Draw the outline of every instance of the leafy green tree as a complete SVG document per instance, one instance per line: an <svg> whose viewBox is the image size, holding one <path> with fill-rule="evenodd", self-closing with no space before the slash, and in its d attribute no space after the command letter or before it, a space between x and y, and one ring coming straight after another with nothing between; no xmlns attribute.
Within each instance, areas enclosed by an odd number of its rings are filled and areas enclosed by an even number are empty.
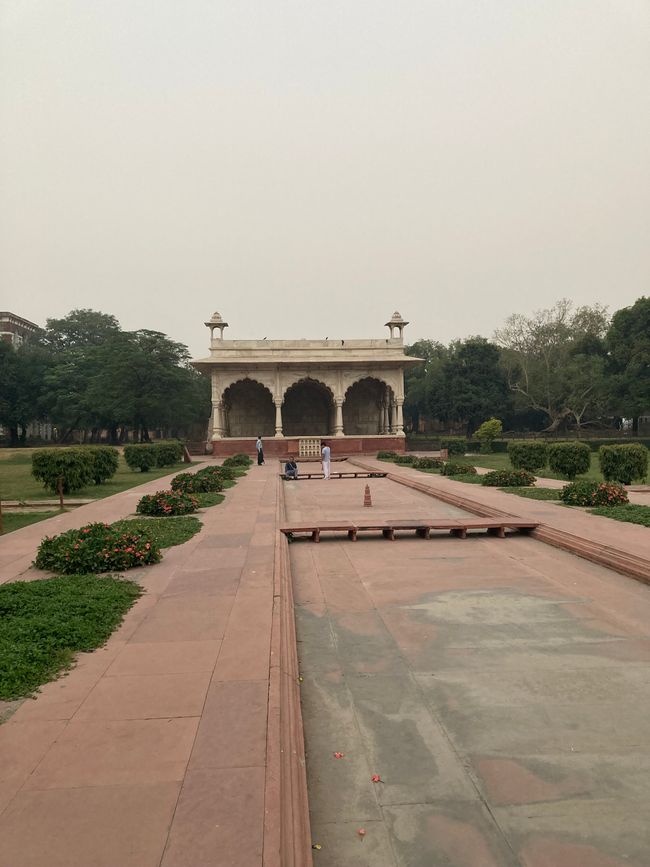
<svg viewBox="0 0 650 867"><path fill-rule="evenodd" d="M606 344L609 351L609 382L610 400L612 407L619 415L635 417L635 427L637 417L647 412L650 408L650 297L642 296L632 306L618 310L613 316L606 338Z"/></svg>
<svg viewBox="0 0 650 867"><path fill-rule="evenodd" d="M599 305L580 307L574 310L571 300L562 299L551 308L537 311L530 317L515 313L507 319L505 325L495 333L495 338L502 350L502 357L509 387L527 407L544 413L548 421L548 430L556 430L573 418L579 427L587 416L596 412L601 403L604 366L601 353L593 351L604 338L608 325L606 309Z"/></svg>
<svg viewBox="0 0 650 867"><path fill-rule="evenodd" d="M67 352L91 346L99 346L107 339L120 332L120 326L118 321L114 316L89 309L75 309L61 319L48 318L42 339L44 344L57 351L63 351Z"/></svg>
<svg viewBox="0 0 650 867"><path fill-rule="evenodd" d="M498 347L483 337L477 336L453 343L450 348L449 354L442 370L447 407L447 417L452 421L465 423L468 436L474 431L480 422L486 418L503 415L509 408L511 400L507 382L500 361L500 355Z"/></svg>
<svg viewBox="0 0 650 867"><path fill-rule="evenodd" d="M440 343L430 340L420 340L405 348L406 355L423 359L423 364L411 366L405 371L405 389L404 412L405 417L410 419L414 431L418 431L420 418L428 415L429 394L434 376L433 372L440 365L441 361L446 355L446 348Z"/></svg>
<svg viewBox="0 0 650 867"><path fill-rule="evenodd" d="M0 422L9 429L10 445L15 446L25 443L28 423L44 418L44 376L49 364L49 353L39 345L37 341L29 340L16 348L4 341L0 341Z"/></svg>

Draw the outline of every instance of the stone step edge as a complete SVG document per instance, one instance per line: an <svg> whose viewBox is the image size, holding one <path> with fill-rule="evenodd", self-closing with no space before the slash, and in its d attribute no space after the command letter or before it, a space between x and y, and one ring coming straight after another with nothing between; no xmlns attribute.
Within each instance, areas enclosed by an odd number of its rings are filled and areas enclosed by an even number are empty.
<svg viewBox="0 0 650 867"><path fill-rule="evenodd" d="M274 556L274 588L270 656L265 795L264 840L262 867L313 867L304 739L301 703L292 578L287 538L282 534L276 533ZM276 528L286 520L284 487L276 478Z"/></svg>
<svg viewBox="0 0 650 867"><path fill-rule="evenodd" d="M574 554L592 562L599 564L646 584L650 585L650 558L647 559L567 532L542 523L529 537ZM387 478L398 483L419 491L449 504L486 518L519 518L519 516L490 507L449 491L442 491L432 488L428 485L389 471ZM371 469L369 465L355 457L349 461L356 465Z"/></svg>

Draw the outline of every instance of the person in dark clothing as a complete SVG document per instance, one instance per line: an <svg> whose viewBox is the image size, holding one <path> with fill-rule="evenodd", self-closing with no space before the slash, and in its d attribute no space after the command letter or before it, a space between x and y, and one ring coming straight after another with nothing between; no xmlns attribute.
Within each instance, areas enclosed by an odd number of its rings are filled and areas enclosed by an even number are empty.
<svg viewBox="0 0 650 867"><path fill-rule="evenodd" d="M285 478L288 480L296 480L297 478L298 467L294 457L290 456L288 461L285 464Z"/></svg>
<svg viewBox="0 0 650 867"><path fill-rule="evenodd" d="M257 456L257 461L258 465L262 465L265 463L264 456L263 445L261 437L259 434L256 442Z"/></svg>

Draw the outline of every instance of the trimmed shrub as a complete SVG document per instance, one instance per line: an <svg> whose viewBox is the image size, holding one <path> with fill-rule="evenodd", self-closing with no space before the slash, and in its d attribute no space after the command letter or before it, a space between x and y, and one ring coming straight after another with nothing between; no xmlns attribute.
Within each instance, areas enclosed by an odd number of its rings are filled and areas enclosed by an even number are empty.
<svg viewBox="0 0 650 867"><path fill-rule="evenodd" d="M82 574L112 571L122 571L135 567L157 562L161 559L160 548L145 531L124 531L110 525L101 523L91 523L79 529L71 530L53 537L45 537L40 544L34 564L39 568L63 574Z"/></svg>
<svg viewBox="0 0 650 867"><path fill-rule="evenodd" d="M493 449L492 445L494 441L502 432L503 427L501 421L493 417L482 423L475 433L474 436L479 440L481 453L492 453Z"/></svg>
<svg viewBox="0 0 650 867"><path fill-rule="evenodd" d="M447 449L449 455L464 455L466 454L468 442L466 438L460 437L450 437L441 439L440 444L441 449Z"/></svg>
<svg viewBox="0 0 650 867"><path fill-rule="evenodd" d="M444 465L444 461L437 458L419 457L414 461L413 467L417 469L439 469Z"/></svg>
<svg viewBox="0 0 650 867"><path fill-rule="evenodd" d="M150 516L164 517L188 514L196 511L199 505L197 498L191 494L170 490L163 490L150 495L146 495L141 498L136 509L137 513Z"/></svg>
<svg viewBox="0 0 650 867"><path fill-rule="evenodd" d="M393 451L379 451L377 454L377 459L382 460L386 460L390 461L395 459L399 455Z"/></svg>
<svg viewBox="0 0 650 867"><path fill-rule="evenodd" d="M196 493L219 492L223 490L223 480L221 476L214 473L204 474L181 473L173 478L171 482L171 489L174 491L179 491L183 493Z"/></svg>
<svg viewBox="0 0 650 867"><path fill-rule="evenodd" d="M236 478L236 474L234 468L225 466L217 466L213 465L202 469L195 474L199 476L209 475L213 475L223 480L232 480Z"/></svg>
<svg viewBox="0 0 650 867"><path fill-rule="evenodd" d="M401 465L411 465L415 464L417 460L416 456L410 455L397 455L394 459L394 463Z"/></svg>
<svg viewBox="0 0 650 867"><path fill-rule="evenodd" d="M466 464L453 462L446 462L441 469L441 474L446 476L465 475L476 475L477 471L474 466Z"/></svg>
<svg viewBox="0 0 650 867"><path fill-rule="evenodd" d="M92 446L83 448L91 455L92 461L92 472L95 484L99 485L111 478L117 472L119 461L119 454L116 448L109 446Z"/></svg>
<svg viewBox="0 0 650 867"><path fill-rule="evenodd" d="M601 446L599 450L599 462L602 473L606 480L619 482L623 484L630 484L635 480L645 481L648 471L648 450L644 445L638 444L617 445Z"/></svg>
<svg viewBox="0 0 650 867"><path fill-rule="evenodd" d="M142 472L146 472L150 469L154 468L157 464L156 450L154 444L129 444L124 447L124 457L127 464L132 470L140 469Z"/></svg>
<svg viewBox="0 0 650 867"><path fill-rule="evenodd" d="M536 479L535 475L525 470L496 470L488 473L482 476L481 483L486 486L503 487L527 487L533 485Z"/></svg>
<svg viewBox="0 0 650 867"><path fill-rule="evenodd" d="M227 458L223 461L223 466L228 467L246 467L252 464L252 459L246 454L241 453Z"/></svg>
<svg viewBox="0 0 650 867"><path fill-rule="evenodd" d="M174 440L166 441L162 440L153 443L156 457L156 467L162 467L169 466L182 461L183 457L183 445L180 441Z"/></svg>
<svg viewBox="0 0 650 867"><path fill-rule="evenodd" d="M522 469L533 473L543 469L546 465L548 457L548 451L546 442L534 441L530 442L509 442L507 452L511 463L514 469Z"/></svg>
<svg viewBox="0 0 650 867"><path fill-rule="evenodd" d="M598 482L594 480L580 480L566 485L560 493L560 499L568 505L579 506L613 506L628 503L628 497L626 492L620 484L613 482Z"/></svg>
<svg viewBox="0 0 650 867"><path fill-rule="evenodd" d="M570 480L588 471L590 467L591 457L591 450L586 443L574 441L548 444L548 456L550 469Z"/></svg>
<svg viewBox="0 0 650 867"><path fill-rule="evenodd" d="M89 449L75 448L50 448L33 452L32 457L32 474L37 480L41 481L46 489L53 492L58 492L59 479L62 479L62 485L63 493L69 493L80 489L90 484L93 480L93 460Z"/></svg>

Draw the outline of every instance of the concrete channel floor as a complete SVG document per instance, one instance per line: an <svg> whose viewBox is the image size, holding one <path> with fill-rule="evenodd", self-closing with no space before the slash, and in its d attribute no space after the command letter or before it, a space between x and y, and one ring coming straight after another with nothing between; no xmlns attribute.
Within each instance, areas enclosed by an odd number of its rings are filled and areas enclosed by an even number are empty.
<svg viewBox="0 0 650 867"><path fill-rule="evenodd" d="M297 540L290 547L295 597L312 832L321 849L313 853L316 867L646 867L650 860L650 587L523 536L409 539L325 539L319 544ZM288 519L335 519L452 516L459 511L421 493L387 480L370 480L373 510L362 507L365 481L310 481L284 484Z"/></svg>
<svg viewBox="0 0 650 867"><path fill-rule="evenodd" d="M26 700L0 729L0 867L255 867L261 865L265 806L266 740L278 465L255 467L228 492L224 504L202 512L203 531L184 545L167 550L161 563L131 573L147 590L103 648L81 656L70 674L45 686L34 700ZM113 520L131 513L143 491L165 487L162 479L136 491L132 490L5 536L0 541L0 579L39 577L28 570L39 537L94 520Z"/></svg>

